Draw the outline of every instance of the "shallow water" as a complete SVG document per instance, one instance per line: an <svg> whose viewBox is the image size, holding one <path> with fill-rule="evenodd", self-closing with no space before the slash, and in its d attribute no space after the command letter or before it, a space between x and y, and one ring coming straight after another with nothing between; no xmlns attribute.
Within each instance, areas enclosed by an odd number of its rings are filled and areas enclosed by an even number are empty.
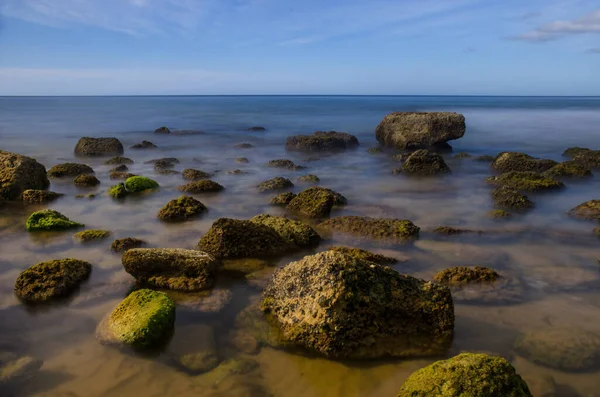
<svg viewBox="0 0 600 397"><path fill-rule="evenodd" d="M600 147L600 98L393 97L104 97L100 98L0 98L0 148L35 157L47 167L75 159L72 149L80 136L117 136L126 148L145 139L160 146L152 150L126 150L125 155L135 160L129 172L154 177L162 187L157 193L115 202L104 194L111 184L104 159L85 159L102 183L95 189L78 189L69 181L53 180L50 189L67 195L48 206L27 206L11 203L0 209L0 348L17 350L44 359L41 373L18 392L24 396L323 396L394 396L407 375L436 359L388 360L364 363L331 361L263 347L255 357L260 366L248 374L232 376L214 385L203 375L189 375L171 363L169 355L184 335L201 335L208 327L214 331L221 358L244 356L230 342L236 314L261 293L243 278L220 278L216 288L231 291L231 301L219 312L201 313L179 307L175 335L163 353L151 357L131 355L97 343L94 333L97 324L127 294L132 279L121 269L120 256L109 251L111 239L91 244L74 243L71 232L28 234L23 228L29 213L49 206L90 228L110 229L113 238L139 237L154 247L192 248L218 217L248 218L260 213L283 214L267 204L274 194L259 194L254 186L266 179L280 175L294 180L307 173L319 175L321 184L347 196L349 205L333 214L408 218L423 229L419 241L409 245L382 246L338 235L331 236L318 250L343 242L406 259L393 267L400 272L427 279L446 266L485 264L522 281L524 302L510 305L456 304L456 332L450 356L461 351L480 351L502 355L512 362L536 395L544 395L550 377L557 386L557 396L600 396L600 372L568 373L539 366L514 353L512 344L519 333L533 328L571 326L600 333L600 243L592 233L595 223L569 219L564 213L581 202L599 198L600 175L583 182L568 183L563 191L531 196L537 207L528 214L498 221L485 217L492 205L484 178L490 174L489 164L445 155L453 174L439 178L410 178L390 173L399 164L390 159L391 151L372 155L365 151L376 144L373 129L387 112L401 110L452 110L466 115L468 127L465 137L453 143L454 151L493 155L504 150L524 151L532 155L560 160L563 149L572 146ZM93 275L70 300L50 307L32 308L20 304L11 291L19 272L37 262L69 256L92 262ZM195 168L216 174L213 179L227 188L220 194L196 195L210 210L202 218L181 224L163 224L155 216L164 203L181 195L175 188L184 183L180 175L157 175L145 160L174 156L182 162L174 169ZM306 161L311 155L284 151L285 136L319 130L345 131L356 135L362 144L358 150L332 155L317 155L320 160ZM440 224L493 232L484 234L441 237L429 232ZM163 124L178 129L202 130L205 134L173 136L154 135L152 131ZM308 168L294 171L264 167L268 159L287 158ZM273 264L280 266L303 255L296 253ZM245 132L252 125L265 125L267 132ZM246 141L256 148L238 150L234 145ZM75 198L75 194L99 193L95 199ZM249 172L240 176L226 173L236 168ZM236 164L236 157L248 157L249 164ZM294 192L306 187L297 182Z"/></svg>

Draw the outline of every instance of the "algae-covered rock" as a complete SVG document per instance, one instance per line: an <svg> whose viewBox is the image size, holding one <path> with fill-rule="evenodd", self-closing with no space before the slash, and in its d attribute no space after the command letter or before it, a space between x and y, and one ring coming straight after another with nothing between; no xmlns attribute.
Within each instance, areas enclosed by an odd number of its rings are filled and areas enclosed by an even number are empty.
<svg viewBox="0 0 600 397"><path fill-rule="evenodd" d="M254 148L254 145L253 145L249 143L239 143L241 144L237 144L233 147L238 148L245 149Z"/></svg>
<svg viewBox="0 0 600 397"><path fill-rule="evenodd" d="M546 171L541 174L541 175L552 178L584 178L592 176L592 172L589 169L575 161L566 161L561 163L560 163Z"/></svg>
<svg viewBox="0 0 600 397"><path fill-rule="evenodd" d="M168 127L164 126L157 128L154 132L154 133L161 134L170 134L171 132L171 131Z"/></svg>
<svg viewBox="0 0 600 397"><path fill-rule="evenodd" d="M125 182L125 187L128 193L142 192L146 190L158 188L159 184L155 181L147 177L141 176L135 176L128 178Z"/></svg>
<svg viewBox="0 0 600 397"><path fill-rule="evenodd" d="M528 197L521 193L517 190L511 187L507 186L499 186L492 191L491 195L496 207L509 209L516 210L523 210L535 207L534 206L534 202L530 201Z"/></svg>
<svg viewBox="0 0 600 397"><path fill-rule="evenodd" d="M261 311L260 302L256 303L254 302L240 312L236 317L236 328L240 331L246 333L256 340L257 344L261 346L270 346L276 348L282 348L293 347L294 343L286 339L283 332L276 319L272 316L266 315ZM270 276L261 290L270 283Z"/></svg>
<svg viewBox="0 0 600 397"><path fill-rule="evenodd" d="M494 161L496 157L495 156L487 155L481 155L473 158L474 161L485 162L492 162Z"/></svg>
<svg viewBox="0 0 600 397"><path fill-rule="evenodd" d="M297 195L291 192L285 192L287 193L282 193L278 195L271 199L270 203L271 205L280 206L287 206L296 196Z"/></svg>
<svg viewBox="0 0 600 397"><path fill-rule="evenodd" d="M249 163L249 162L248 158L243 157L239 157L235 159L236 162L240 164L245 164Z"/></svg>
<svg viewBox="0 0 600 397"><path fill-rule="evenodd" d="M109 237L111 233L107 230L93 229L85 230L74 234L73 237L75 239L83 242L87 242L101 240Z"/></svg>
<svg viewBox="0 0 600 397"><path fill-rule="evenodd" d="M205 179L186 184L178 187L177 189L183 192L191 193L195 194L202 193L215 193L224 190L223 186L211 180Z"/></svg>
<svg viewBox="0 0 600 397"><path fill-rule="evenodd" d="M63 194L44 190L40 190L28 189L23 192L21 196L21 200L26 203L33 204L39 204L51 202L65 195Z"/></svg>
<svg viewBox="0 0 600 397"><path fill-rule="evenodd" d="M120 183L116 185L109 188L108 193L110 196L117 199L124 198L128 193L124 183Z"/></svg>
<svg viewBox="0 0 600 397"><path fill-rule="evenodd" d="M207 173L203 171L195 169L187 168L182 173L182 175L183 179L192 180L196 181L194 180L206 179L210 177L210 174Z"/></svg>
<svg viewBox="0 0 600 397"><path fill-rule="evenodd" d="M565 157L573 158L574 157L579 154L584 154L592 151L591 149L587 148L576 147L572 147L567 149L561 154Z"/></svg>
<svg viewBox="0 0 600 397"><path fill-rule="evenodd" d="M395 258L389 257L371 252L363 249L346 247L340 246L333 246L328 249L332 251L340 252L353 257L357 259L369 261L381 265L385 265L394 264L399 261Z"/></svg>
<svg viewBox="0 0 600 397"><path fill-rule="evenodd" d="M451 344L454 326L454 309L450 292L448 288L407 276L401 275L390 268L334 251L326 251L291 263L276 271L263 293L262 311L276 321L281 330L283 338L298 346L317 352L327 357L360 359L384 357L413 357L443 354Z"/></svg>
<svg viewBox="0 0 600 397"><path fill-rule="evenodd" d="M600 335L572 327L558 327L556 328L548 328L530 331L523 334L516 340L514 347L516 352L534 363L564 371L588 371L600 368Z"/></svg>
<svg viewBox="0 0 600 397"><path fill-rule="evenodd" d="M333 208L337 206L343 206L347 204L347 199L340 194L330 189L319 187L312 187L302 191L294 198L290 202L287 206L287 209L298 213L304 216L312 218L323 218L329 216Z"/></svg>
<svg viewBox="0 0 600 397"><path fill-rule="evenodd" d="M111 180L125 180L138 175L131 173L127 172L123 172L113 171L111 172L110 172L109 176Z"/></svg>
<svg viewBox="0 0 600 397"><path fill-rule="evenodd" d="M310 226L295 220L265 214L261 214L250 219L251 222L267 226L273 228L287 243L295 245L299 247L309 247L318 245L321 240L321 238L315 230Z"/></svg>
<svg viewBox="0 0 600 397"><path fill-rule="evenodd" d="M206 205L190 196L182 196L177 199L169 201L158 213L158 218L164 221L184 221L198 216L207 211Z"/></svg>
<svg viewBox="0 0 600 397"><path fill-rule="evenodd" d="M553 190L563 188L564 184L556 179L541 175L535 172L523 172L511 171L498 176L491 176L486 179L487 183L497 186L506 186L521 191L529 191L536 192L534 191Z"/></svg>
<svg viewBox="0 0 600 397"><path fill-rule="evenodd" d="M81 174L74 179L74 184L79 187L92 187L96 186L101 183L100 182L94 175L86 174Z"/></svg>
<svg viewBox="0 0 600 397"><path fill-rule="evenodd" d="M131 249L135 248L139 248L147 244L145 241L137 238L127 237L128 238L116 239L111 245L111 250L115 252L124 252Z"/></svg>
<svg viewBox="0 0 600 397"><path fill-rule="evenodd" d="M130 165L134 163L135 162L131 159L126 157L121 156L117 156L105 161L104 164L107 165L125 165L129 164Z"/></svg>
<svg viewBox="0 0 600 397"><path fill-rule="evenodd" d="M79 156L99 156L118 155L122 155L124 151L122 143L116 138L102 138L82 137L75 146L74 153Z"/></svg>
<svg viewBox="0 0 600 397"><path fill-rule="evenodd" d="M144 162L144 164L153 164L155 167L155 169L162 168L170 168L181 162L176 158L161 158L159 159L154 159Z"/></svg>
<svg viewBox="0 0 600 397"><path fill-rule="evenodd" d="M96 335L100 343L129 345L135 348L145 348L154 347L163 343L172 333L175 317L175 304L165 293L145 289L133 292L118 305L111 314L106 317L98 327Z"/></svg>
<svg viewBox="0 0 600 397"><path fill-rule="evenodd" d="M89 166L84 164L74 163L63 163L54 166L48 170L47 175L51 178L71 177L75 177L84 174L92 174L94 173L93 169Z"/></svg>
<svg viewBox="0 0 600 397"><path fill-rule="evenodd" d="M453 285L476 282L495 282L500 276L497 272L489 268L478 266L472 267L460 266L446 269L438 273L434 276L434 281L444 284Z"/></svg>
<svg viewBox="0 0 600 397"><path fill-rule="evenodd" d="M145 140L140 143L132 145L130 148L133 149L148 149L157 148L157 146L151 142L146 140Z"/></svg>
<svg viewBox="0 0 600 397"><path fill-rule="evenodd" d="M434 175L448 173L452 172L443 159L439 154L422 149L412 153L405 161L402 169L404 173L423 175Z"/></svg>
<svg viewBox="0 0 600 397"><path fill-rule="evenodd" d="M6 396L12 396L9 391L24 385L24 383L28 381L38 373L44 362L40 359L29 356L21 356L12 352L0 351L0 386L8 395Z"/></svg>
<svg viewBox="0 0 600 397"><path fill-rule="evenodd" d="M222 261L222 270L227 273L233 276L245 276L262 270L269 267L269 263L265 260L253 258L245 258L241 259L230 259Z"/></svg>
<svg viewBox="0 0 600 397"><path fill-rule="evenodd" d="M495 158L491 165L492 169L500 173L507 173L512 171L519 172L533 172L540 173L546 171L555 166L558 165L558 162L551 160L535 158L526 154L517 152L502 152Z"/></svg>
<svg viewBox="0 0 600 397"><path fill-rule="evenodd" d="M573 162L577 163L587 168L600 168L600 150L582 150L573 157Z"/></svg>
<svg viewBox="0 0 600 397"><path fill-rule="evenodd" d="M228 174L237 175L241 175L248 174L249 172L241 170L242 169L237 169L233 170L227 171Z"/></svg>
<svg viewBox="0 0 600 397"><path fill-rule="evenodd" d="M210 229L201 239L198 244L198 249L208 252L218 258L254 258L266 256L274 256L282 254L291 248L289 244L271 227L246 220L240 220L225 218L221 218L214 222Z"/></svg>
<svg viewBox="0 0 600 397"><path fill-rule="evenodd" d="M290 160L286 159L275 159L277 160L273 160L269 161L266 165L269 167L280 168L284 168L292 170L295 170L300 169L305 167L299 166L297 165Z"/></svg>
<svg viewBox="0 0 600 397"><path fill-rule="evenodd" d="M128 172L129 170L129 169L126 164L122 164L115 167L110 170L109 169L109 173L118 172Z"/></svg>
<svg viewBox="0 0 600 397"><path fill-rule="evenodd" d="M449 359L438 361L413 373L403 384L397 397L471 397L532 397L528 387L524 380L516 372L512 365L502 357L490 356L486 354L464 353Z"/></svg>
<svg viewBox="0 0 600 397"><path fill-rule="evenodd" d="M57 231L80 227L85 225L72 221L64 215L54 210L47 209L47 210L38 211L31 214L26 223L26 227L28 231Z"/></svg>
<svg viewBox="0 0 600 397"><path fill-rule="evenodd" d="M248 131L255 132L262 132L266 131L266 128L261 126L253 126L248 128Z"/></svg>
<svg viewBox="0 0 600 397"><path fill-rule="evenodd" d="M288 137L286 141L286 150L311 151L339 151L354 148L360 145L356 137L348 133L332 131L317 131L310 135L297 135Z"/></svg>
<svg viewBox="0 0 600 397"><path fill-rule="evenodd" d="M386 115L377 127L375 132L377 140L380 144L401 149L409 149L433 147L462 137L466 131L465 119L462 114L447 112L396 112Z"/></svg>
<svg viewBox="0 0 600 397"><path fill-rule="evenodd" d="M45 167L32 158L0 150L0 200L13 200L18 199L25 190L31 189L44 190L48 188L49 184Z"/></svg>
<svg viewBox="0 0 600 397"><path fill-rule="evenodd" d="M281 177L277 177L270 179L260 183L257 187L260 192L264 192L269 191L286 189L294 187L294 185L289 179Z"/></svg>
<svg viewBox="0 0 600 397"><path fill-rule="evenodd" d="M315 184L320 182L320 178L319 178L315 175L311 174L307 174L299 177L298 180L300 182Z"/></svg>
<svg viewBox="0 0 600 397"><path fill-rule="evenodd" d="M20 274L15 283L14 290L15 294L24 301L31 302L45 302L53 299L65 297L71 293L84 281L89 277L93 266L89 263L81 260L66 258L68 259L60 259L39 263L27 269Z"/></svg>
<svg viewBox="0 0 600 397"><path fill-rule="evenodd" d="M405 220L385 218L377 218L354 216L342 216L326 220L318 225L319 227L330 230L379 240L403 241L418 237L420 228L415 225L409 220Z"/></svg>
<svg viewBox="0 0 600 397"><path fill-rule="evenodd" d="M161 168L155 170L155 173L161 175L179 175L182 173L176 170L166 169Z"/></svg>
<svg viewBox="0 0 600 397"><path fill-rule="evenodd" d="M134 248L126 251L122 257L122 263L126 271L142 284L168 289L184 291L200 291L212 287L215 281L216 273L219 262L208 253L194 250L163 248Z"/></svg>
<svg viewBox="0 0 600 397"><path fill-rule="evenodd" d="M569 211L568 214L573 217L583 219L600 221L600 200L590 200L579 205Z"/></svg>

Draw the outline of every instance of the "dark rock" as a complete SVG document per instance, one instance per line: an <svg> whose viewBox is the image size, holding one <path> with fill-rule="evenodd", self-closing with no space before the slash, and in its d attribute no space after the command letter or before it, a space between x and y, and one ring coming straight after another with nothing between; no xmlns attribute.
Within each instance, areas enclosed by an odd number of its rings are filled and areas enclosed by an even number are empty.
<svg viewBox="0 0 600 397"><path fill-rule="evenodd" d="M109 176L111 180L125 180L130 178L131 177L137 176L138 175L127 172L110 172Z"/></svg>
<svg viewBox="0 0 600 397"><path fill-rule="evenodd" d="M243 157L236 158L236 162L241 164L245 164L249 163L249 160L247 158Z"/></svg>
<svg viewBox="0 0 600 397"><path fill-rule="evenodd" d="M133 149L148 149L157 148L157 146L151 142L145 140L140 143L132 145L130 148Z"/></svg>
<svg viewBox="0 0 600 397"><path fill-rule="evenodd" d="M460 152L453 156L453 158L458 159L472 158L473 156L471 154L464 152Z"/></svg>
<svg viewBox="0 0 600 397"><path fill-rule="evenodd" d="M109 171L110 173L117 172L128 172L129 170L128 166L123 164L116 167L115 167Z"/></svg>
<svg viewBox="0 0 600 397"><path fill-rule="evenodd" d="M497 210L492 210L487 212L487 216L490 218L497 219L501 219L513 217L511 213L500 209Z"/></svg>
<svg viewBox="0 0 600 397"><path fill-rule="evenodd" d="M15 353L3 351L0 351L0 387L6 394L3 394L8 397L13 395L10 391L19 389L26 385L26 383L38 373L43 364L43 360L28 356L20 356Z"/></svg>
<svg viewBox="0 0 600 397"><path fill-rule="evenodd" d="M539 191L560 189L565 187L563 183L552 178L533 172L520 172L515 171L506 173L499 176L493 176L486 179L487 183L497 186L505 186L520 191L529 191L534 192Z"/></svg>
<svg viewBox="0 0 600 397"><path fill-rule="evenodd" d="M296 165L291 160L283 159L275 159L277 160L272 160L267 163L266 165L270 167L279 168L286 168L292 170L296 170L304 168L304 167Z"/></svg>
<svg viewBox="0 0 600 397"><path fill-rule="evenodd" d="M158 218L164 221L184 221L198 216L207 211L206 207L204 204L190 196L182 196L176 199L170 201L158 212Z"/></svg>
<svg viewBox="0 0 600 397"><path fill-rule="evenodd" d="M287 138L286 145L286 150L313 151L337 151L355 148L355 147L359 146L359 141L355 136L342 132L330 131L326 132L322 131L318 131L310 135L301 135L291 136Z"/></svg>
<svg viewBox="0 0 600 397"><path fill-rule="evenodd" d="M315 175L311 174L307 174L307 175L300 176L298 179L299 182L310 183L315 183L315 184L320 182L320 179Z"/></svg>
<svg viewBox="0 0 600 397"><path fill-rule="evenodd" d="M373 147L368 149L367 152L371 154L377 154L383 152L383 149L381 147L377 146L378 147Z"/></svg>
<svg viewBox="0 0 600 397"><path fill-rule="evenodd" d="M259 132L266 131L265 127L259 126L254 126L249 128L248 127L248 131Z"/></svg>
<svg viewBox="0 0 600 397"><path fill-rule="evenodd" d="M144 162L144 164L154 164L157 169L156 164L158 164L158 168L164 167L169 168L175 166L175 165L180 163L180 161L176 158L162 158L158 159L154 159Z"/></svg>
<svg viewBox="0 0 600 397"><path fill-rule="evenodd" d="M573 157L573 162L577 163L587 168L591 168L593 169L600 168L600 150L591 150L587 151L582 151Z"/></svg>
<svg viewBox="0 0 600 397"><path fill-rule="evenodd" d="M562 155L565 157L573 158L579 154L592 152L592 150L588 148L574 147L572 147L565 150Z"/></svg>
<svg viewBox="0 0 600 397"><path fill-rule="evenodd" d="M171 131L168 127L164 126L157 128L154 132L154 133L163 134L170 134L171 132Z"/></svg>
<svg viewBox="0 0 600 397"><path fill-rule="evenodd" d="M491 195L495 203L495 207L516 210L522 210L532 208L534 207L534 203L530 201L528 197L524 195L517 190L511 187L507 186L500 186L492 191Z"/></svg>
<svg viewBox="0 0 600 397"><path fill-rule="evenodd" d="M457 228L448 226L441 226L434 229L433 233L450 236L451 235L456 235L472 233L476 233L478 232L472 230L466 229Z"/></svg>
<svg viewBox="0 0 600 397"><path fill-rule="evenodd" d="M580 178L591 177L592 173L589 169L575 161L566 161L561 163L560 163L546 171L541 174L541 175L552 178Z"/></svg>
<svg viewBox="0 0 600 397"><path fill-rule="evenodd" d="M487 155L482 155L480 156L474 157L473 160L481 162L492 162L494 161L496 157L495 156Z"/></svg>
<svg viewBox="0 0 600 397"><path fill-rule="evenodd" d="M81 174L74 179L74 184L79 187L92 187L96 186L101 183L100 182L94 175L86 174Z"/></svg>
<svg viewBox="0 0 600 397"><path fill-rule="evenodd" d="M182 175L183 179L191 180L195 180L206 179L210 177L210 174L207 173L200 170L188 168L183 170Z"/></svg>
<svg viewBox="0 0 600 397"><path fill-rule="evenodd" d="M155 169L155 173L161 175L179 175L182 173L180 172L175 170L163 168L157 168L159 169Z"/></svg>
<svg viewBox="0 0 600 397"><path fill-rule="evenodd" d="M274 197L270 202L271 205L282 206L287 206L296 196L297 195L291 192L285 192L287 193L282 193Z"/></svg>
<svg viewBox="0 0 600 397"><path fill-rule="evenodd" d="M99 138L83 137L78 142L74 151L77 156L98 156L121 155L124 153L124 148L120 141L116 138Z"/></svg>
<svg viewBox="0 0 600 397"><path fill-rule="evenodd" d="M254 148L254 145L253 145L249 143L240 143L242 144L237 144L233 147L237 148L246 149L250 148Z"/></svg>
<svg viewBox="0 0 600 397"><path fill-rule="evenodd" d="M62 163L54 166L48 170L48 177L75 177L79 175L86 174L93 174L94 170L90 167L88 165L75 163Z"/></svg>
<svg viewBox="0 0 600 397"><path fill-rule="evenodd" d="M277 177L270 179L261 183L257 186L259 191L262 192L277 190L288 189L294 187L294 185L289 179L281 177Z"/></svg>
<svg viewBox="0 0 600 397"><path fill-rule="evenodd" d="M32 158L0 150L0 200L17 200L25 190L31 189L44 190L48 188L49 184L45 167Z"/></svg>
<svg viewBox="0 0 600 397"><path fill-rule="evenodd" d="M131 249L143 247L147 243L140 239L128 237L129 238L124 238L115 240L111 245L111 250L115 252L124 252Z"/></svg>
<svg viewBox="0 0 600 397"><path fill-rule="evenodd" d="M132 159L125 157L121 156L117 156L110 159L104 162L106 163L103 164L110 165L118 165L129 164L129 165L134 163Z"/></svg>
<svg viewBox="0 0 600 397"><path fill-rule="evenodd" d="M439 154L431 152L425 149L421 149L414 152L407 158L403 166L403 172L411 174L428 175L434 175L448 173L452 172L443 159Z"/></svg>
<svg viewBox="0 0 600 397"><path fill-rule="evenodd" d="M64 194L52 192L53 191L38 190L28 189L23 192L21 196L21 201L31 204L41 204L51 202L65 195Z"/></svg>
<svg viewBox="0 0 600 397"><path fill-rule="evenodd" d="M267 226L275 230L288 244L300 247L310 247L318 245L321 240L321 238L313 228L301 222L290 219L265 214L261 214L250 219L250 221L258 224Z"/></svg>
<svg viewBox="0 0 600 397"><path fill-rule="evenodd" d="M379 240L403 241L417 237L419 233L420 228L416 226L409 220L364 217L356 216L342 216L327 220L318 225L319 227L330 230Z"/></svg>
<svg viewBox="0 0 600 397"><path fill-rule="evenodd" d="M206 179L202 180L193 182L180 186L177 189L183 192L192 193L211 193L223 191L224 187L217 183L211 180Z"/></svg>
<svg viewBox="0 0 600 397"><path fill-rule="evenodd" d="M290 201L286 208L289 210L294 211L304 216L314 218L323 218L329 216L333 207L339 206L343 206L347 204L347 199L340 194L332 190L320 187L312 187L302 191Z"/></svg>
<svg viewBox="0 0 600 397"><path fill-rule="evenodd" d="M501 152L494 160L491 165L492 169L500 173L507 173L512 171L521 172L533 172L540 173L548 170L557 165L558 165L558 162L551 160L535 158L523 153L515 152Z"/></svg>

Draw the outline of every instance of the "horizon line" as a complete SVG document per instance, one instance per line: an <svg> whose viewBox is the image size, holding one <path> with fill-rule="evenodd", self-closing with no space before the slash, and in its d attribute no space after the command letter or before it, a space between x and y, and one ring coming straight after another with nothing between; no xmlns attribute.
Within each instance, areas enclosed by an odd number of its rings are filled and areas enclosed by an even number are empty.
<svg viewBox="0 0 600 397"><path fill-rule="evenodd" d="M0 95L0 98L59 98L82 97L494 97L517 98L600 98L600 95L505 95L483 94L479 95L467 94L104 94L100 95L86 94L84 95Z"/></svg>

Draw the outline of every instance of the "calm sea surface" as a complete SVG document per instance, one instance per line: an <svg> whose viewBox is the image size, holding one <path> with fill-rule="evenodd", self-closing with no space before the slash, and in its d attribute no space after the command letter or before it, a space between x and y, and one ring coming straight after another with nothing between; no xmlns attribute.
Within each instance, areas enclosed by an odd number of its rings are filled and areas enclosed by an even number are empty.
<svg viewBox="0 0 600 397"><path fill-rule="evenodd" d="M505 356L528 382L535 396L600 396L600 372L569 373L540 366L518 355L511 347L520 333L533 329L567 326L600 334L600 240L591 232L598 224L570 219L565 212L584 201L600 198L600 175L580 182L568 182L564 191L529 196L537 205L530 213L499 221L485 216L493 208L485 178L491 174L489 164L444 154L453 174L438 178L410 178L390 172L400 165L391 159L392 150L370 155L366 150L376 145L374 129L385 114L394 111L455 111L465 114L468 129L463 139L452 142L454 151L480 155L512 150L561 161L563 150L574 145L600 149L600 97L407 97L245 96L241 97L0 97L0 148L34 157L48 168L61 162L82 161L93 167L102 183L95 189L77 189L70 180L53 180L50 189L67 195L46 206L25 206L13 202L0 209L0 348L43 358L42 371L18 392L17 396L277 396L294 397L321 396L368 397L395 396L404 380L413 371L437 359L336 362L264 347L254 356L235 348L236 315L260 295L260 287L244 278L219 278L216 291L199 311L178 307L175 335L164 352L150 357L131 355L97 343L94 333L97 325L129 291L132 279L122 268L120 256L109 251L112 239L85 245L72 241L72 233L28 234L23 226L30 212L50 207L91 228L111 230L113 238L136 237L146 240L151 247L193 248L215 219L222 217L248 218L261 213L284 214L283 210L268 205L273 194L259 194L254 186L266 179L283 175L296 183L295 192L307 187L296 180L307 172L319 176L321 186L336 190L348 198L349 206L333 214L408 218L423 229L419 240L411 245L383 247L334 235L315 251L342 243L362 247L406 260L394 266L397 271L429 280L436 272L452 265L486 265L522 280L524 302L510 305L456 305L456 334L450 356L462 351L479 351ZM23 306L13 295L13 283L22 270L41 261L67 257L87 260L95 266L91 277L70 301L41 309ZM113 136L120 139L134 162L129 172L154 178L162 187L156 193L115 203L104 193L111 184L105 159L75 159L72 149L81 136ZM210 209L202 218L180 224L163 224L155 214L168 201L181 195L175 188L184 183L180 175L157 175L146 160L174 156L182 162L174 169L196 168L216 175L212 178L227 188L220 194L195 196ZM195 351L213 334L220 358L249 357L259 364L249 374L233 375L214 385L205 375L190 375L173 363L172 356ZM313 155L285 151L285 137L317 130L338 130L356 135L362 145L356 150L308 160ZM441 224L493 232L479 235L440 237L430 231ZM267 161L284 157L308 168L294 171L265 167ZM152 130L164 125L180 130L201 130L203 134L157 135ZM158 149L134 151L126 148L145 139L156 143ZM220 311L206 310L224 297L231 298ZM302 255L291 255L273 264L280 267ZM96 199L76 199L75 195L98 192ZM266 132L248 132L248 126L266 126ZM255 145L249 149L234 148L241 142ZM235 163L238 157L248 157L248 164ZM248 173L228 174L238 168Z"/></svg>

